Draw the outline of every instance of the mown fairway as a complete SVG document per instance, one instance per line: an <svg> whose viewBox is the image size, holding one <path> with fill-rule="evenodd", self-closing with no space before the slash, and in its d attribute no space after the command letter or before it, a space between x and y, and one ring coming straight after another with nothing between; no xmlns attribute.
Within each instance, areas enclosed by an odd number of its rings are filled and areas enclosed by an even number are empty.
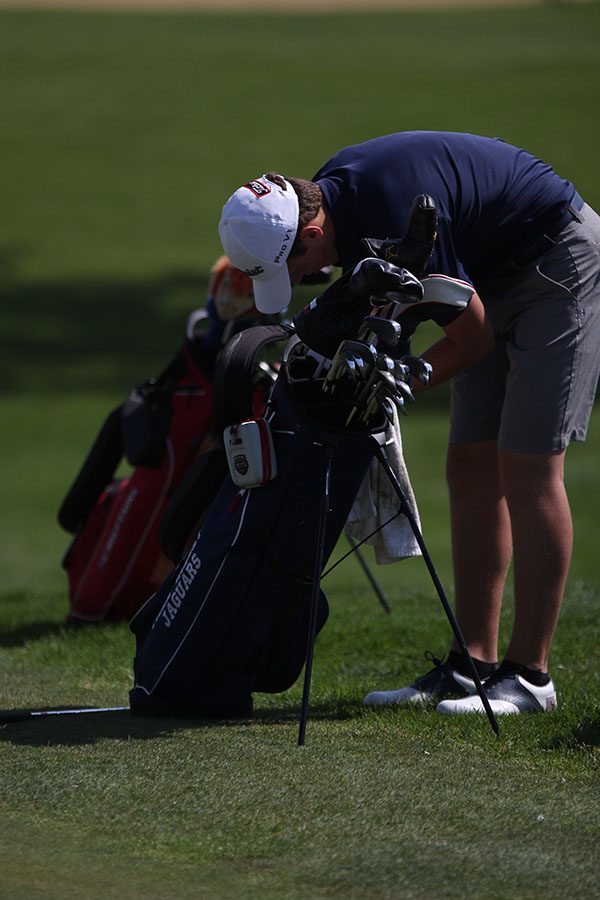
<svg viewBox="0 0 600 900"><path fill-rule="evenodd" d="M600 208L597 168L600 6L551 4L516 10L302 17L27 13L0 13L0 119L2 123L0 215L0 498L0 706L27 708L123 705L130 685L133 642L125 625L76 632L65 628L66 583L58 562L68 540L55 523L56 510L106 412L137 382L159 371L180 342L186 313L203 302L210 265L219 252L215 225L224 199L240 183L270 167L308 177L336 148L371 136L405 128L452 129L499 135L546 158ZM571 448L567 468L576 532L575 561L551 663L561 705L553 715L503 721L497 740L484 719L446 722L431 711L367 713L360 704L368 689L404 684L423 669L425 650L443 656L450 632L420 559L377 570L393 609L385 616L352 559L327 578L331 618L318 642L306 748L296 748L300 687L277 697L257 696L254 720L221 724L132 720L126 713L38 720L0 728L0 898L153 897L557 898L598 896L600 681L598 674L600 575L598 544L600 414L595 414L588 443ZM421 399L404 426L406 452L429 546L445 585L451 586L443 460L447 420L445 391ZM503 619L504 637L512 621L509 595Z"/></svg>

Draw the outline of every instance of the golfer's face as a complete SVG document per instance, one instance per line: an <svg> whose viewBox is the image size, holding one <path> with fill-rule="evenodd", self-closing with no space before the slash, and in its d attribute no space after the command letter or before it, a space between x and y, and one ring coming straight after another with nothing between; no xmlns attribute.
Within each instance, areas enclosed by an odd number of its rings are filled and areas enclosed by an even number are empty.
<svg viewBox="0 0 600 900"><path fill-rule="evenodd" d="M309 275L314 273L324 266L330 264L327 260L323 245L319 242L313 241L306 244L306 253L301 255L295 256L287 260L287 265L292 285L298 284L305 275Z"/></svg>

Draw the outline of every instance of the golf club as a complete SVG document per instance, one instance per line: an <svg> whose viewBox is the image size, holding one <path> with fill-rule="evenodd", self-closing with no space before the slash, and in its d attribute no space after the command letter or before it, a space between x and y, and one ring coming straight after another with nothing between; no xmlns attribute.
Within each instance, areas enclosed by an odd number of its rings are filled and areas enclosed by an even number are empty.
<svg viewBox="0 0 600 900"><path fill-rule="evenodd" d="M116 706L118 707L96 708L87 708L33 711L21 710L8 710L0 711L0 725L24 721L35 718L53 716L76 715L100 713L128 711L130 706Z"/></svg>

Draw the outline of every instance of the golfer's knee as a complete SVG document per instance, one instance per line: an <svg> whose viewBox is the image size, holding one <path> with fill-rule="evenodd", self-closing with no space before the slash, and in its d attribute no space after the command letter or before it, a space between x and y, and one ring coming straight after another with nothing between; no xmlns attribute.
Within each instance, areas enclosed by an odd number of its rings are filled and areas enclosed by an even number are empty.
<svg viewBox="0 0 600 900"><path fill-rule="evenodd" d="M517 501L525 497L537 494L551 494L555 492L562 493L564 489L564 451L559 453L543 454L523 454L504 452L499 452L499 462L500 474L504 492L509 500Z"/></svg>
<svg viewBox="0 0 600 900"><path fill-rule="evenodd" d="M446 478L451 495L466 495L497 488L499 481L498 461L496 444L491 442L483 443L461 444L449 445L446 461Z"/></svg>

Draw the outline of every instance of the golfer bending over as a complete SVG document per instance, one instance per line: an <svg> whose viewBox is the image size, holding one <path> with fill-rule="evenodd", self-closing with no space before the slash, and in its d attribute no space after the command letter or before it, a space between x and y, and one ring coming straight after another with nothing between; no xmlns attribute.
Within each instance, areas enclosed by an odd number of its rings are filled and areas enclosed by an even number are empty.
<svg viewBox="0 0 600 900"><path fill-rule="evenodd" d="M457 618L495 713L547 711L556 705L556 692L548 671L548 655L559 614L572 553L572 522L563 478L565 452L570 440L584 441L596 390L600 365L600 219L571 185L535 156L499 140L461 133L409 132L385 136L341 150L308 181L264 175L235 192L225 206L219 228L224 249L235 265L253 277L256 306L269 314L289 305L292 283L326 265L351 268L362 258L360 238L399 238L404 232L411 202L417 193L431 194L438 207L438 235L427 270L468 281L476 290L467 308L442 324L445 335L422 355L433 365L432 386L451 377L451 420L447 460ZM446 659L408 687L368 694L366 705L403 704L436 699L438 711L453 714L483 709L455 644ZM500 610L510 558L514 563L515 618L512 634L500 665L497 646Z"/></svg>

